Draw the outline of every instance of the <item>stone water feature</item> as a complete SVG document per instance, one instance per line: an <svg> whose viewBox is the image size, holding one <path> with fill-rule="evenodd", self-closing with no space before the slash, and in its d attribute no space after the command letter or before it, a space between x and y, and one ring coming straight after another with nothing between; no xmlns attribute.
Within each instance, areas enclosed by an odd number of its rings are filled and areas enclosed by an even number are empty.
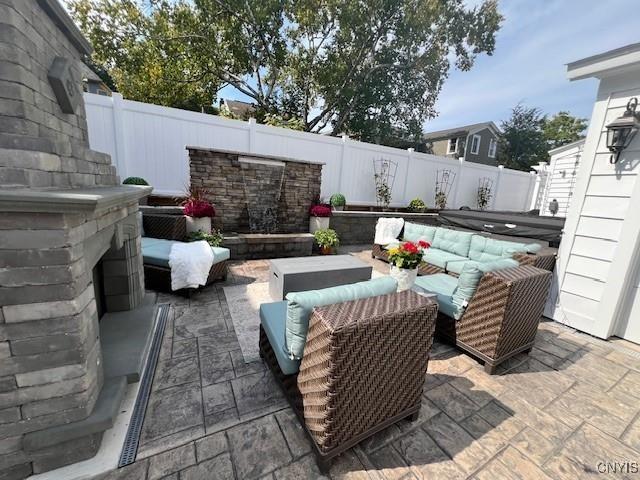
<svg viewBox="0 0 640 480"><path fill-rule="evenodd" d="M261 155L247 152L188 147L190 163L190 181L192 186L207 189L210 193L209 198L216 206L216 216L213 220L213 226L221 230L225 236L224 245L231 250L232 259L266 258L310 255L313 244L313 237L309 232L309 207L320 194L322 163L296 160L282 157Z"/></svg>
<svg viewBox="0 0 640 480"><path fill-rule="evenodd" d="M278 232L278 210L286 166L285 162L240 157L239 161L243 178L245 197L250 233L264 233L269 234Z"/></svg>

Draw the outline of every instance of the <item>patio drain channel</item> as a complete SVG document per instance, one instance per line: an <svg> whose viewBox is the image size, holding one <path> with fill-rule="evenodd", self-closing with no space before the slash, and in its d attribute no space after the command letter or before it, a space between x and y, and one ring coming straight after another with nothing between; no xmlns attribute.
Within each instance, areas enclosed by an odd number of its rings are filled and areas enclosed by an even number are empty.
<svg viewBox="0 0 640 480"><path fill-rule="evenodd" d="M170 304L161 304L158 308L156 316L156 324L150 348L147 362L140 382L140 386L118 464L118 468L126 466L134 462L137 452L141 430L143 423L153 380L162 343L163 335L170 310Z"/></svg>

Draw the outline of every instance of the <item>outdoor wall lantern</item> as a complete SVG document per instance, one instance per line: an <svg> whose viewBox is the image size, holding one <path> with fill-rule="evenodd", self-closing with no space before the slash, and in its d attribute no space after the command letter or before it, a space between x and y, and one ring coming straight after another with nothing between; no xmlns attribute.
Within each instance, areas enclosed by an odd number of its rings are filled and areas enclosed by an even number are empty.
<svg viewBox="0 0 640 480"><path fill-rule="evenodd" d="M636 109L638 102L636 97L630 99L626 106L626 110L622 116L617 118L607 125L607 147L612 153L610 160L611 164L617 163L620 153L628 146L640 127L640 114L636 113Z"/></svg>

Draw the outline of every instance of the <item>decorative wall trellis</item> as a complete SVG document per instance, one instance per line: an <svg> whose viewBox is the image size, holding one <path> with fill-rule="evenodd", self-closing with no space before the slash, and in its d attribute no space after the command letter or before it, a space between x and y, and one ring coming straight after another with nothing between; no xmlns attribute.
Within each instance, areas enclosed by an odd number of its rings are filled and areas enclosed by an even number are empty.
<svg viewBox="0 0 640 480"><path fill-rule="evenodd" d="M392 198L392 193L395 182L395 178L398 166L397 162L384 158L378 158L373 160L374 168L374 180L376 191L376 204L380 207L388 207Z"/></svg>
<svg viewBox="0 0 640 480"><path fill-rule="evenodd" d="M449 169L441 169L436 172L436 182L434 200L435 207L443 209L446 208L449 195L455 180L456 174L455 172Z"/></svg>

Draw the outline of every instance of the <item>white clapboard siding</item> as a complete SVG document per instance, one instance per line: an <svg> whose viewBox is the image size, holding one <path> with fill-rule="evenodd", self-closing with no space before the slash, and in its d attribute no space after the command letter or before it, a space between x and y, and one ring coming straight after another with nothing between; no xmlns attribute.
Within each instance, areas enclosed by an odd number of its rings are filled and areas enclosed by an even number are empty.
<svg viewBox="0 0 640 480"><path fill-rule="evenodd" d="M456 180L448 199L448 206L453 209L465 205L475 208L479 182L483 177L493 180L491 207L519 211L528 209L536 178L529 173L459 161L454 159L333 137L256 124L255 121L243 122L210 115L125 100L118 94L108 97L91 94L84 94L90 145L95 150L110 154L120 177L141 176L154 186L154 193L162 195L180 195L189 184L189 166L186 145L290 158L297 160L323 162L322 185L322 197L338 192L343 193L351 205L369 205L375 203L375 192L373 160L383 158L395 162L397 166L392 192L391 206L405 206L415 197L421 198L430 206L434 205L436 173L440 169L451 169L456 175Z"/></svg>
<svg viewBox="0 0 640 480"><path fill-rule="evenodd" d="M544 216L549 216L553 214L549 211L549 204L553 199L557 200L559 206L557 216L565 217L571 202L574 190L584 142L580 141L555 150L550 151L550 160L543 194L539 204L540 214Z"/></svg>
<svg viewBox="0 0 640 480"><path fill-rule="evenodd" d="M595 335L606 337L613 332L613 318L600 318L602 312L609 311L604 306L610 300L611 292L608 286L612 280L620 275L612 266L623 252L619 247L624 235L624 226L630 215L638 215L637 210L630 202L636 187L640 155L640 137L635 138L629 148L624 151L618 166L609 163L611 155L606 146L606 124L621 115L629 98L640 95L640 88L619 90L620 84L615 81L602 80L594 109L578 172L576 184L568 211L566 229L560 249L558 266L556 270L559 286L559 293L554 318ZM618 334L632 337L640 332L627 333L627 329L640 329L635 322L622 322ZM548 190L562 194L567 192L569 185L560 183ZM639 304L632 304L626 310L640 312L640 300L636 300ZM558 161L563 169L569 168L569 164ZM631 291L630 298L638 299ZM551 178L557 180L556 171Z"/></svg>

